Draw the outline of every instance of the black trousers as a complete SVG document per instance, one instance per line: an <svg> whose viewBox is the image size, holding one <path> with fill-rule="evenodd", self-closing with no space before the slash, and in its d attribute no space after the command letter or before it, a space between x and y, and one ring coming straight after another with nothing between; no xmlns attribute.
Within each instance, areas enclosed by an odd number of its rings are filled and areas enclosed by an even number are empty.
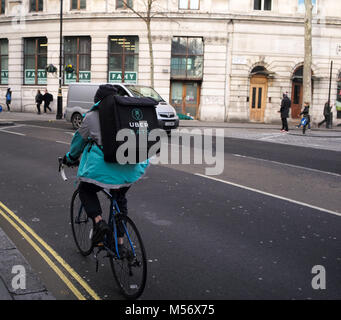
<svg viewBox="0 0 341 320"><path fill-rule="evenodd" d="M9 112L10 110L10 103L8 102L6 102L7 108Z"/></svg>
<svg viewBox="0 0 341 320"><path fill-rule="evenodd" d="M327 115L324 116L325 119L317 124L319 125L317 126L320 126L324 123L326 123L326 128L329 128L329 121L330 123L329 116Z"/></svg>
<svg viewBox="0 0 341 320"><path fill-rule="evenodd" d="M44 106L44 111L46 114L46 109L50 109L48 110L52 111L50 107L49 106L50 103L46 103L45 101Z"/></svg>
<svg viewBox="0 0 341 320"><path fill-rule="evenodd" d="M40 108L41 104L42 103L38 103L36 104L39 115L41 112Z"/></svg>
<svg viewBox="0 0 341 320"><path fill-rule="evenodd" d="M282 130L288 131L288 125L287 118L281 118L282 122Z"/></svg>
<svg viewBox="0 0 341 320"><path fill-rule="evenodd" d="M82 203L84 207L85 211L89 217L94 219L97 215L102 215L102 211L100 203L98 198L97 193L98 192L103 189L103 188L91 183L84 182L80 182L79 189L79 196ZM123 187L119 189L113 189L109 191L113 197L113 199L117 201L119 208L121 213L126 214L128 213L127 207L127 203L126 194L130 187Z"/></svg>

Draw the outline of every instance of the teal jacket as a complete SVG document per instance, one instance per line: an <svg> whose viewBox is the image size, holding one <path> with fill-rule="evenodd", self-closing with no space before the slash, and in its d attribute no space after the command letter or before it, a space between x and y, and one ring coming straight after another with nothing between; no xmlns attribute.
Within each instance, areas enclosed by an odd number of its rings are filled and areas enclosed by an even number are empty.
<svg viewBox="0 0 341 320"><path fill-rule="evenodd" d="M101 146L101 135L98 108L98 102L85 116L81 126L74 135L72 140L70 150L66 155L70 162L76 161L81 156L80 164L77 175L81 181L92 183L107 189L117 189L121 187L128 186L140 179L144 175L145 171L149 164L148 160L142 163L132 164L126 164L122 165L117 163L109 163L104 161L104 156L100 146Z"/></svg>

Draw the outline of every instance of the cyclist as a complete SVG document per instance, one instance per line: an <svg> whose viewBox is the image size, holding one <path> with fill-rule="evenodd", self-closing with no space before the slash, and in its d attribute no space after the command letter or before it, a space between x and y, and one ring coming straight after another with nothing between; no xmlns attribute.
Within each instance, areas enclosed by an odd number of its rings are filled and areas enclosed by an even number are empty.
<svg viewBox="0 0 341 320"><path fill-rule="evenodd" d="M110 193L117 202L121 213L128 214L127 205L126 193L131 185L142 177L148 165L148 161L142 163L121 165L117 163L112 163L104 161L104 155L101 149L102 143L102 138L100 125L99 110L101 106L100 101L109 95L115 95L118 91L111 85L101 85L97 91L94 100L95 104L85 116L81 125L74 135L71 143L70 150L63 158L63 163L69 166L76 164L81 155L77 176L78 176L80 181L79 190L79 197L89 218L93 219L95 224L93 232L92 241L95 246L103 240L104 235L110 231L108 224L102 219L102 212L99 200L96 194L103 188L110 189ZM118 247L122 249L123 241L123 231L118 229Z"/></svg>

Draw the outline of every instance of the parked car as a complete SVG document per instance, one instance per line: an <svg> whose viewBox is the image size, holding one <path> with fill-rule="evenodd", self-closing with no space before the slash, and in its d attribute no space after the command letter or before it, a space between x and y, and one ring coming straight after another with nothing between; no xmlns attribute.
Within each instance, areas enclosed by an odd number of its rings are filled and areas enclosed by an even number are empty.
<svg viewBox="0 0 341 320"><path fill-rule="evenodd" d="M179 125L179 119L174 108L163 99L153 88L146 86L130 84L113 83L114 87L118 90L118 95L122 96L137 97L150 97L159 102L156 108L157 116L160 128L165 129L169 135L172 129L176 129ZM101 84L89 83L71 83L69 86L65 116L66 120L71 122L74 129L78 129L82 122L85 113L93 106L95 93Z"/></svg>

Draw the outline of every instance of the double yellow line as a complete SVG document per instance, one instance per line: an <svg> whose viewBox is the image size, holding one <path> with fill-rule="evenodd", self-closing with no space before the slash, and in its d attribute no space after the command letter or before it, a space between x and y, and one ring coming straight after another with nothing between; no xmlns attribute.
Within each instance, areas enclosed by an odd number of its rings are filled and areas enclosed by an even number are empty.
<svg viewBox="0 0 341 320"><path fill-rule="evenodd" d="M84 296L74 285L67 277L64 273L50 258L33 240L32 237L48 252L52 255L57 262L78 282L93 299L97 300L101 300L99 296L88 285L75 271L72 267L65 262L46 242L40 237L24 222L7 207L0 201L0 213L38 253L55 272L76 297L80 300L87 300ZM31 237L28 235L29 233Z"/></svg>

